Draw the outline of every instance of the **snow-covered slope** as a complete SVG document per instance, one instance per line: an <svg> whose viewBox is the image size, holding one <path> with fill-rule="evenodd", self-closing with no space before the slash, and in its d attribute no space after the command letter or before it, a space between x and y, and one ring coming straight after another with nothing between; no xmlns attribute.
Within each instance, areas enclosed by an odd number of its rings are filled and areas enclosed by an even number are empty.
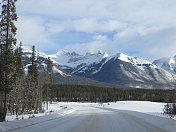
<svg viewBox="0 0 176 132"><path fill-rule="evenodd" d="M150 65L154 68L159 68L155 65L154 65L150 62L146 60L141 59L136 57L132 57L124 54L123 53L119 53L115 55L110 58L118 59L122 61L130 63L135 66L144 71L145 71L145 69L146 65Z"/></svg>
<svg viewBox="0 0 176 132"><path fill-rule="evenodd" d="M36 51L36 55L38 67L39 72L41 73L45 71L46 71L47 67L47 61L48 55L45 54L37 50ZM32 52L30 49L30 47L24 46L23 47L23 54L22 56L23 58L24 67L26 74L28 70L28 68L31 64L30 61L30 59ZM64 77L68 76L72 76L68 74L63 72L62 70L57 67L59 66L54 65L52 71L53 69L53 73L58 74L59 74Z"/></svg>
<svg viewBox="0 0 176 132"><path fill-rule="evenodd" d="M172 87L173 88L174 88L175 82L175 75L173 75L169 72L145 60L140 59L135 57L131 57L120 53L110 57L106 63L105 63L100 71L91 76L89 74L88 76L92 77L97 80L100 81L104 81L110 83L134 87L153 88L162 88L167 89Z"/></svg>
<svg viewBox="0 0 176 132"><path fill-rule="evenodd" d="M99 51L97 52L99 53L95 54L91 52L86 53L86 55L79 55L79 54L75 52L69 53L68 51L62 50L53 55L48 55L53 61L54 59L54 63L55 63L62 67L62 68L67 70L72 69L76 69L76 71L82 68L86 66L88 66L92 64L99 63L105 58L109 57L110 56L106 53L101 52L103 51ZM72 71L73 74L75 71Z"/></svg>
<svg viewBox="0 0 176 132"><path fill-rule="evenodd" d="M154 61L153 64L154 64L170 72L175 73L176 73L176 56L174 56L170 58L162 58Z"/></svg>

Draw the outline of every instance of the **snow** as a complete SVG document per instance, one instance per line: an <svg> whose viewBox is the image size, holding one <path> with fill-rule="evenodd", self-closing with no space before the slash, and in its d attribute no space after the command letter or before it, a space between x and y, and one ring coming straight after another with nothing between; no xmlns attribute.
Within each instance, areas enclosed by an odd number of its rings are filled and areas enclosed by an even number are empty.
<svg viewBox="0 0 176 132"><path fill-rule="evenodd" d="M14 117L12 120L12 117L8 116L9 122L4 122L0 123L0 132L2 132L14 130L16 129L25 127L37 124L48 121L63 117L64 116L65 116L74 112L75 110L59 104L60 103L54 103L49 105L49 108L45 113L35 114L35 117L33 118L29 118L29 115L24 115L25 120L14 120Z"/></svg>
<svg viewBox="0 0 176 132"><path fill-rule="evenodd" d="M147 113L163 113L163 110L165 103L150 102L146 101L119 101L117 102L107 103L103 104L106 106L104 107L111 108L121 110L127 110L140 112Z"/></svg>
<svg viewBox="0 0 176 132"><path fill-rule="evenodd" d="M32 47L27 46L23 46L23 52L27 54L24 55L27 56L29 59L30 57L32 52L31 49ZM68 76L72 76L65 73L55 66L54 65L52 71L53 69L53 73L58 73L64 77ZM36 56L39 57L46 58L51 57L37 50L36 51ZM27 64L25 67L25 72L27 75L28 67L32 64ZM45 70L46 70L47 66L46 63L42 62L41 65L41 67L42 65ZM73 52L72 55L76 55L77 54ZM68 53L65 51L61 51L65 53L64 54ZM70 54L69 52L68 54ZM39 67L39 64L38 65Z"/></svg>
<svg viewBox="0 0 176 132"><path fill-rule="evenodd" d="M71 76L71 75L65 73L60 70L55 66L54 65L52 69L53 73L58 73L64 77Z"/></svg>
<svg viewBox="0 0 176 132"><path fill-rule="evenodd" d="M176 56L173 56L169 58L162 58L154 61L153 63L162 68L170 72L171 72L175 73L176 65Z"/></svg>
<svg viewBox="0 0 176 132"><path fill-rule="evenodd" d="M103 106L103 107L115 109L120 110L126 110L140 112L149 114L154 115L165 117L167 117L167 115L163 115L163 110L164 106L166 103L151 102L147 101L116 101L118 102L102 103L104 104L94 103L86 103L68 102L61 102L50 104L49 105L49 109L44 113L40 114L36 114L35 117L46 115L46 113L49 113L51 111L55 112L62 109L63 108L59 106L61 106L71 108L73 109L78 108L82 106ZM11 116L9 116L8 119L10 119ZM7 120L9 121L11 120ZM46 108L46 105L45 106Z"/></svg>
<svg viewBox="0 0 176 132"><path fill-rule="evenodd" d="M156 116L167 118L171 118L168 115L164 114L163 113L163 109L165 104L166 106L166 103L153 102L147 101L120 101L116 102L104 103L100 105L100 103L98 106L102 106L106 108L109 108L119 110L123 110L134 111L143 113L151 115ZM176 120L176 117L172 118ZM98 105L94 105L96 106Z"/></svg>
<svg viewBox="0 0 176 132"><path fill-rule="evenodd" d="M48 55L54 62L55 63L60 65L69 67L74 68L75 68L80 65L82 64L86 65L90 65L94 63L98 63L101 62L102 59L109 57L110 56L106 53L103 53L100 49L97 54L95 54L92 52L86 53L86 55L80 55L76 53L74 54L67 52L69 51L62 50L53 55Z"/></svg>
<svg viewBox="0 0 176 132"><path fill-rule="evenodd" d="M139 64L152 64L151 62L135 57L133 57L126 55L122 53L119 53L115 55L117 59L118 58L120 60L125 61L123 62L128 62L136 65Z"/></svg>
<svg viewBox="0 0 176 132"><path fill-rule="evenodd" d="M158 65L156 66L162 67L163 64L169 61L169 58L164 58L166 57L162 58L161 58L157 60L153 61L153 64Z"/></svg>
<svg viewBox="0 0 176 132"><path fill-rule="evenodd" d="M55 112L59 111L63 109L63 107L57 103L52 103L54 104L49 104L48 107L48 111L46 107L48 106L45 104L43 104L43 109L46 111L44 113L34 114L30 114L20 115L18 116L18 120L22 120L22 117L24 119L28 119L34 115L34 117L38 117L48 115L54 112ZM16 120L16 115L10 115L10 113L8 113L8 115L6 117L6 121L12 121Z"/></svg>
<svg viewBox="0 0 176 132"><path fill-rule="evenodd" d="M170 71L171 69L173 72L176 67L176 56L175 56L171 58L170 58L169 62L168 62L170 67Z"/></svg>
<svg viewBox="0 0 176 132"><path fill-rule="evenodd" d="M69 119L73 119L73 122L72 120L68 120L66 121L64 126L63 125L56 127L56 129L53 129L55 131L59 129L57 128L61 128L65 131L71 127L71 128L79 122L80 123L83 118L90 117L89 115L91 114L94 116L99 115L98 117L105 120L106 118L110 118L106 120L109 121L120 121L124 122L124 118L129 124L132 120L133 121L139 125L144 126L150 126L155 129L157 126L157 130L160 128L169 132L175 132L175 128L176 122L175 120L171 119L164 115L162 115L162 111L165 104L165 103L152 102L144 101L117 101L119 102L102 103L104 104L98 103L88 103L66 102L62 102L54 103L49 106L49 110L47 112L51 111L51 110L55 112L53 112L44 116L43 116L27 119L20 121L13 121L0 123L0 131L5 131L14 130L19 128L23 128L27 126L31 126L37 124L37 126L32 128L36 129L36 130L41 128L37 128L38 124L43 123L48 125L50 126L52 131L52 124L53 123L55 123L54 119L59 119L65 116ZM112 116L116 116L120 118L117 120L110 120L115 118L110 117ZM138 127L136 126L130 125L132 126L127 126L130 127ZM97 118L90 118L93 119L99 119ZM61 120L57 120L58 122ZM66 124L66 128L64 127ZM106 128L109 126L105 126Z"/></svg>
<svg viewBox="0 0 176 132"><path fill-rule="evenodd" d="M119 110L124 113L131 115L135 117L137 117L150 123L154 124L159 127L161 127L165 129L170 132L175 132L175 122L176 118L175 116L173 121L173 119L169 119L169 116L163 114L163 110L164 106L166 103L151 102L147 101L120 101L116 102L113 102L101 104L100 103L98 107L101 107L115 110ZM162 121L162 118L167 118L168 120L166 126L166 122L163 119ZM161 118L158 118L153 119L153 116L159 117L163 117ZM150 115L152 116L147 116ZM144 113L146 114L143 114Z"/></svg>
<svg viewBox="0 0 176 132"><path fill-rule="evenodd" d="M23 45L22 48L23 52L26 53L24 52L31 53L32 53L32 46ZM36 49L36 55L41 57L46 58L48 57L45 53L41 52L40 51ZM30 57L32 55L27 55Z"/></svg>
<svg viewBox="0 0 176 132"><path fill-rule="evenodd" d="M133 57L126 55L122 53L119 53L111 57L112 58L118 59L122 61L130 63L142 70L145 71L145 67L146 63L148 65L150 65L155 68L159 68L157 66L146 60L135 57Z"/></svg>

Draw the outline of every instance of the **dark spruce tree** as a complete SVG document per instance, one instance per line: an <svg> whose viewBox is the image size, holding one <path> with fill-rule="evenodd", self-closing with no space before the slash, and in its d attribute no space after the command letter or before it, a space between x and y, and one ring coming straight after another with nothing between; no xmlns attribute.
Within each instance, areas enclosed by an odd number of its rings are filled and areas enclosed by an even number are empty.
<svg viewBox="0 0 176 132"><path fill-rule="evenodd" d="M38 81L38 73L37 64L36 55L35 46L32 46L32 54L30 58L30 62L31 64L28 68L28 74L30 82L33 83L37 84L38 83L37 79Z"/></svg>
<svg viewBox="0 0 176 132"><path fill-rule="evenodd" d="M36 109L37 94L38 80L38 75L37 66L35 46L32 46L32 54L30 58L30 63L31 63L29 67L28 68L28 87L29 85L28 91L29 89L28 94L28 101L29 99L28 105L29 111L31 111L35 109Z"/></svg>
<svg viewBox="0 0 176 132"><path fill-rule="evenodd" d="M23 113L25 108L26 100L26 96L25 98L26 92L25 86L26 87L25 75L22 59L22 47L21 49L22 43L20 43L20 47L15 50L14 57L15 62L14 77L14 81L13 88L8 95L8 101L9 107L8 105L9 110L12 114L16 114L16 119L18 119L18 115ZM15 107L14 105L15 103Z"/></svg>
<svg viewBox="0 0 176 132"><path fill-rule="evenodd" d="M29 93L28 91L29 97L28 97L29 99L29 109L30 111L34 110L36 114L38 112L39 104L39 96L40 90L39 92L38 77L38 71L37 66L35 46L33 46L32 49L32 54L30 58L31 63L29 67L28 68L28 80L29 84L28 82L29 89L28 87Z"/></svg>
<svg viewBox="0 0 176 132"><path fill-rule="evenodd" d="M47 88L46 95L47 109L48 109L49 95L50 91L49 90L50 85L51 87L52 81L52 73L53 63L50 58L49 56L47 59L47 68L46 77L46 81L47 85L46 83ZM50 100L51 100L51 99L50 98Z"/></svg>
<svg viewBox="0 0 176 132"><path fill-rule="evenodd" d="M2 7L2 11L0 17L0 121L4 121L6 116L7 110L7 95L10 91L12 89L13 79L13 72L14 66L13 61L14 63L13 50L13 46L16 45L16 39L15 37L17 28L15 27L14 22L15 21L17 21L17 15L16 11L15 2L18 0L2 0L2 4L1 2Z"/></svg>

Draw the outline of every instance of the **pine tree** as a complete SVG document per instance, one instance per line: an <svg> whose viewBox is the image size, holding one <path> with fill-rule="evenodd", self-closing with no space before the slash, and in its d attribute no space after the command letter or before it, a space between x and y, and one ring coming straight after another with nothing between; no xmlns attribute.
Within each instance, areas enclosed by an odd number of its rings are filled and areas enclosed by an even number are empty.
<svg viewBox="0 0 176 132"><path fill-rule="evenodd" d="M38 71L37 66L35 46L33 46L32 49L32 54L30 58L31 62L31 64L28 68L28 72L29 86L29 97L30 103L29 101L30 107L30 111L33 110L35 110L35 114L38 110L39 106L39 96L38 98L39 92L38 77Z"/></svg>
<svg viewBox="0 0 176 132"><path fill-rule="evenodd" d="M0 121L4 121L6 116L7 110L7 95L10 91L12 89L13 79L14 60L13 53L13 46L16 45L16 39L15 37L17 28L15 27L14 22L15 21L17 21L17 17L15 3L18 0L2 0L2 10L0 18L1 18L0 27L0 95L1 93L0 98Z"/></svg>
<svg viewBox="0 0 176 132"><path fill-rule="evenodd" d="M26 100L24 99L26 98L25 95L26 91L25 86L26 86L25 79L25 75L22 59L22 43L20 43L20 47L15 50L14 57L15 63L14 76L15 80L13 86L13 91L12 89L8 96L8 102L9 100L8 104L10 105L9 107L11 111L11 113L16 114L16 118L18 119L18 115L23 113L24 111L25 105L24 107L25 103Z"/></svg>
<svg viewBox="0 0 176 132"><path fill-rule="evenodd" d="M47 59L47 68L46 77L46 81L47 85L46 83L47 89L47 94L46 92L47 96L46 98L47 104L47 109L48 109L49 95L49 86L51 86L52 82L52 73L53 63L50 58L49 56Z"/></svg>
<svg viewBox="0 0 176 132"><path fill-rule="evenodd" d="M30 58L31 64L28 68L28 73L30 82L33 83L37 84L38 82L38 71L37 66L36 55L35 46L32 46L32 54Z"/></svg>

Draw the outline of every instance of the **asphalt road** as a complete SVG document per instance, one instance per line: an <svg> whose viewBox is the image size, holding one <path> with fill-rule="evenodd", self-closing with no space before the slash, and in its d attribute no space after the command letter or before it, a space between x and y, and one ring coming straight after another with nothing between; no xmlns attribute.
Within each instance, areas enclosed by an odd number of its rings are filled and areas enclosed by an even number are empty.
<svg viewBox="0 0 176 132"><path fill-rule="evenodd" d="M71 114L58 119L53 120L34 125L22 128L12 131L10 132L166 132L168 131L162 129L162 125L161 127L159 127L133 115L128 114L122 111L114 111L110 109L99 108L89 107L85 107L81 109L80 108L75 111L75 112Z"/></svg>

